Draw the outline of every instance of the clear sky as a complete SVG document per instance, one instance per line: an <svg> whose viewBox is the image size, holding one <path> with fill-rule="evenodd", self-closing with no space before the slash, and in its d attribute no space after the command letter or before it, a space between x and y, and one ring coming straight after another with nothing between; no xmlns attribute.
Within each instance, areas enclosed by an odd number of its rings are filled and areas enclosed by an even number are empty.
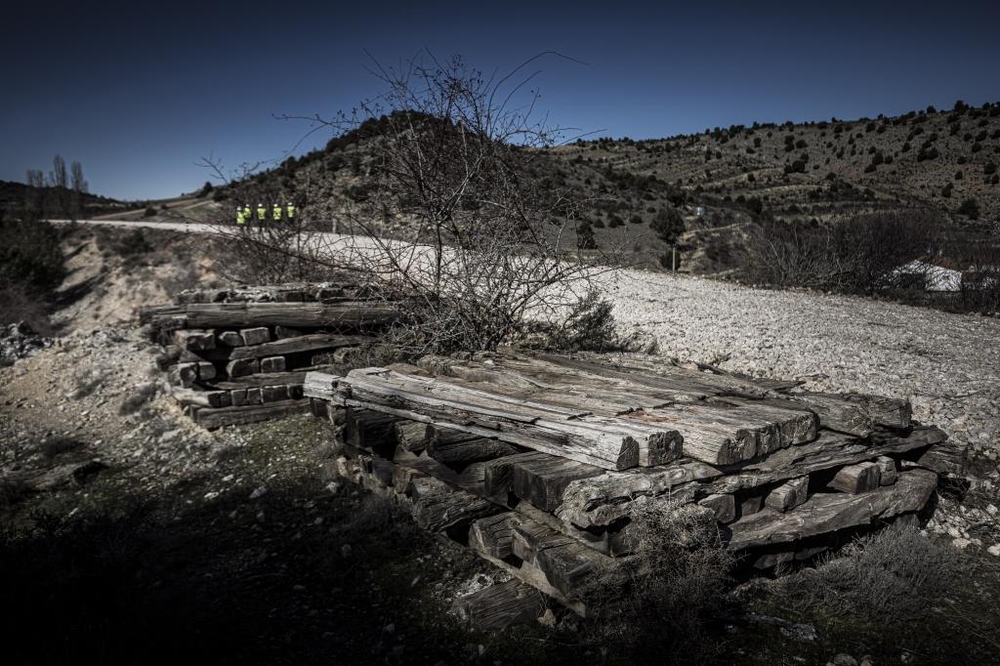
<svg viewBox="0 0 1000 666"><path fill-rule="evenodd" d="M853 2L768 2L644 3L616 0L565 2L397 2L393 0L312 3L305 0L233 3L178 0L162 2L93 3L52 0L5 8L0 23L4 50L0 112L0 179L24 181L26 168L50 170L54 154L81 162L92 192L125 199L161 198L195 190L212 175L195 164L210 155L229 167L298 154L325 144L332 134L323 130L298 143L309 129L308 123L274 119L280 115L331 116L380 91L380 84L367 70L372 58L394 65L425 49L444 59L456 54L483 71L507 71L538 52L557 51L581 62L546 57L539 62L540 105L552 123L612 137L653 138L736 124L890 115L927 107L950 108L957 98L974 105L1000 100L1000 2Z"/></svg>

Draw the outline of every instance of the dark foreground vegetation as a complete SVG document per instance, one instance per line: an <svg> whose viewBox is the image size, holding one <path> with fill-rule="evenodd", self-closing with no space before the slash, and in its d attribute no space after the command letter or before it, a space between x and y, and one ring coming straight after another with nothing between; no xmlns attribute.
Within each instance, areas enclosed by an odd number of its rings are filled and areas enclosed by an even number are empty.
<svg viewBox="0 0 1000 666"><path fill-rule="evenodd" d="M658 574L653 584L637 590L604 617L583 620L555 606L551 622L486 634L463 625L448 612L452 599L493 571L465 550L427 536L387 502L318 471L329 456L330 428L323 422L305 417L228 433L241 444L218 454L203 474L182 478L142 492L126 490L128 470L106 470L77 488L28 497L4 486L0 546L0 590L11 611L1 630L7 664L208 662L217 664L528 663L824 663L835 654L871 655L874 663L997 664L997 606L1000 577L996 564L937 544L910 527L895 526L849 545L850 559L833 559L774 580L756 579L733 588L736 561L718 545L717 535L702 533L681 519L665 525L654 518L641 552ZM52 458L73 454L70 448L52 452Z"/></svg>

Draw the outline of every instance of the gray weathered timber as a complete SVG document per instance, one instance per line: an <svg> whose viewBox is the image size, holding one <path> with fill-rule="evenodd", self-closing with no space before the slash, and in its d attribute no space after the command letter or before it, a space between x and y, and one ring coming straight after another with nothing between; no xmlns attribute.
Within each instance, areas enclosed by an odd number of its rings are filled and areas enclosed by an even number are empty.
<svg viewBox="0 0 1000 666"><path fill-rule="evenodd" d="M487 561L556 600L579 615L585 617L589 615L587 605L576 598L571 598L550 584L543 572L531 562L525 561L508 562L508 558L499 558L490 554L488 549L483 549L478 539L470 538L469 544L475 553ZM507 530L510 534L520 518L515 513L501 514L508 522ZM470 529L470 534L475 534L477 530L475 521Z"/></svg>
<svg viewBox="0 0 1000 666"><path fill-rule="evenodd" d="M770 491L765 499L765 505L770 508L782 513L791 510L807 501L809 480L808 476L803 476L786 482Z"/></svg>
<svg viewBox="0 0 1000 666"><path fill-rule="evenodd" d="M940 474L961 477L967 475L969 464L968 444L962 445L952 439L936 446L931 447L918 458L917 463Z"/></svg>
<svg viewBox="0 0 1000 666"><path fill-rule="evenodd" d="M710 485L713 492L731 493L850 464L856 463L889 453L901 453L930 446L946 440L947 436L939 428L923 426L915 428L906 437L876 432L871 440L822 430L818 439L810 443L794 446L775 453L761 461L752 464L713 480Z"/></svg>
<svg viewBox="0 0 1000 666"><path fill-rule="evenodd" d="M811 441L817 437L820 425L818 417L811 411L793 403L768 400L754 400L727 396L708 399L708 404L736 408L733 414L749 420L755 420L766 423L773 423L777 429L772 432L765 431L764 436L758 438L758 456L765 456L787 447Z"/></svg>
<svg viewBox="0 0 1000 666"><path fill-rule="evenodd" d="M785 400L802 406L817 414L822 427L844 433L862 437L870 435L879 427L898 429L905 429L911 426L911 406L909 402L891 398L859 394L837 394L804 392L780 396L781 400L770 404L783 404Z"/></svg>
<svg viewBox="0 0 1000 666"><path fill-rule="evenodd" d="M600 468L586 465L554 456L544 456L514 462L512 466L513 476L513 492L519 498L527 501L542 510L552 512L562 503L564 490L572 481L597 476L605 471Z"/></svg>
<svg viewBox="0 0 1000 666"><path fill-rule="evenodd" d="M218 343L223 346L228 347L237 347L244 346L246 343L242 335L236 331L223 331L218 333Z"/></svg>
<svg viewBox="0 0 1000 666"><path fill-rule="evenodd" d="M656 468L631 470L624 472L607 472L601 475L570 482L563 494L563 503L554 511L560 519L583 528L604 527L629 514L630 505L636 498L669 495L681 501L692 501L700 481L707 481L722 475L719 470L698 461L684 461Z"/></svg>
<svg viewBox="0 0 1000 666"><path fill-rule="evenodd" d="M452 466L460 466L476 462L481 462L519 453L521 450L510 444L497 439L478 437L459 431L438 429L431 426L430 435L426 441L426 450L429 456L444 464Z"/></svg>
<svg viewBox="0 0 1000 666"><path fill-rule="evenodd" d="M543 461L551 458L548 454L532 451L491 460L484 463L485 470L484 479L484 489L487 496L505 502L509 492L513 492L514 474L514 465L534 461Z"/></svg>
<svg viewBox="0 0 1000 666"><path fill-rule="evenodd" d="M891 485L898 479L898 472L895 460L887 456L880 456L874 461L879 468L880 485Z"/></svg>
<svg viewBox="0 0 1000 666"><path fill-rule="evenodd" d="M739 502L739 508L738 512L741 517L757 513L763 509L764 505L764 497L759 494L751 494L743 497Z"/></svg>
<svg viewBox="0 0 1000 666"><path fill-rule="evenodd" d="M484 499L477 497L463 490L456 489L449 493L433 494L418 498L414 503L414 516L420 526L430 531L439 531L454 527L468 526L477 519L499 513L503 508Z"/></svg>
<svg viewBox="0 0 1000 666"><path fill-rule="evenodd" d="M173 337L173 343L181 349L194 352L215 349L216 345L215 334L213 330L198 329L174 330Z"/></svg>
<svg viewBox="0 0 1000 666"><path fill-rule="evenodd" d="M239 360L232 360L226 364L226 373L229 377L234 379L239 377L258 373L260 369L259 359L253 358L247 358Z"/></svg>
<svg viewBox="0 0 1000 666"><path fill-rule="evenodd" d="M247 388L241 388L239 389L232 389L228 390L230 396L231 402L233 406L241 406L247 404Z"/></svg>
<svg viewBox="0 0 1000 666"><path fill-rule="evenodd" d="M871 524L874 520L920 510L925 506L937 485L937 475L929 470L915 469L900 473L896 484L879 488L871 492L857 495L842 493L819 493L812 496L803 504L792 511L781 513L768 508L739 520L729 526L731 533L729 548L740 549L794 541L807 537L836 531L841 529Z"/></svg>
<svg viewBox="0 0 1000 666"><path fill-rule="evenodd" d="M469 538L470 547L474 549L497 559L506 559L513 554L512 546L513 524L512 519L513 513L505 512L476 520L470 527Z"/></svg>
<svg viewBox="0 0 1000 666"><path fill-rule="evenodd" d="M308 302L350 299L360 291L355 275L345 272L338 276L335 282L313 283L298 283L275 285L259 285L240 287L186 289L175 294L175 302L180 304L197 303L250 302L254 303L269 302Z"/></svg>
<svg viewBox="0 0 1000 666"><path fill-rule="evenodd" d="M262 400L265 404L285 401L291 398L287 385L265 385L260 388Z"/></svg>
<svg viewBox="0 0 1000 666"><path fill-rule="evenodd" d="M514 495L529 502L544 511L553 511L562 503L563 493L572 481L589 478L603 473L604 469L553 456L518 461L513 464L513 485Z"/></svg>
<svg viewBox="0 0 1000 666"><path fill-rule="evenodd" d="M346 416L343 436L345 443L360 449L377 453L390 459L396 443L395 432L395 425L401 420L397 417L372 410L363 410L348 408Z"/></svg>
<svg viewBox="0 0 1000 666"><path fill-rule="evenodd" d="M392 383L380 382L371 375L359 376L355 375L337 382L341 404L369 407L438 426L457 429L485 437L495 437L530 448L611 469L625 469L637 465L639 460L639 443L633 436L637 431L585 415L570 421L572 415L530 405L495 404L481 396L470 396L467 391L436 391L436 396L418 385L408 390ZM655 447L659 445L657 437L668 439L676 435L651 428L645 430L644 444Z"/></svg>
<svg viewBox="0 0 1000 666"><path fill-rule="evenodd" d="M727 524L735 520L737 515L735 497L730 494L711 494L699 500L698 504L712 511L716 521L723 524Z"/></svg>
<svg viewBox="0 0 1000 666"><path fill-rule="evenodd" d="M140 308L140 322L165 329L200 328L243 328L260 326L323 327L354 329L361 327L375 327L390 324L399 319L399 312L396 306L390 303L379 303L368 301L343 301L330 303L302 303L290 302L268 303L198 303Z"/></svg>
<svg viewBox="0 0 1000 666"><path fill-rule="evenodd" d="M329 349L360 344L369 339L363 336L344 335L321 333L292 338L288 338L260 344L233 348L227 357L232 360L270 357L320 349Z"/></svg>
<svg viewBox="0 0 1000 666"><path fill-rule="evenodd" d="M328 401L337 401L334 388L335 382L341 380L341 377L320 371L307 372L302 382L305 396L311 398L322 399Z"/></svg>
<svg viewBox="0 0 1000 666"><path fill-rule="evenodd" d="M866 493L876 489L880 486L880 473L879 466L874 463L866 461L841 468L827 486L842 492L854 494Z"/></svg>
<svg viewBox="0 0 1000 666"><path fill-rule="evenodd" d="M253 406L247 405L236 407L208 408L198 408L194 415L194 419L197 424L207 429L213 429L230 425L252 423L287 416L310 413L311 409L310 401L306 399L298 399Z"/></svg>
<svg viewBox="0 0 1000 666"><path fill-rule="evenodd" d="M590 411L607 415L616 415L642 408L650 408L668 405L677 402L691 402L703 399L705 394L698 392L660 389L637 385L624 379L597 375L534 358L499 355L487 362L463 361L441 357L424 357L418 366L435 374L480 387L485 384L492 390L513 397L528 399L544 395L546 399L577 407L584 402Z"/></svg>
<svg viewBox="0 0 1000 666"><path fill-rule="evenodd" d="M197 362L198 370L198 379L200 383L209 382L215 379L217 375L216 367L210 362Z"/></svg>
<svg viewBox="0 0 1000 666"><path fill-rule="evenodd" d="M428 429L431 427L424 423L406 420L399 420L395 426L395 433L397 445L404 450L412 452L419 452L425 449L429 436Z"/></svg>
<svg viewBox="0 0 1000 666"><path fill-rule="evenodd" d="M556 364L585 371L597 375L626 380L639 385L667 390L699 394L705 397L727 395L757 398L766 396L771 387L767 384L747 378L707 373L676 367L655 367L651 365L639 368L636 361L629 359L629 363L618 363L612 364L552 354L542 354L539 358Z"/></svg>
<svg viewBox="0 0 1000 666"><path fill-rule="evenodd" d="M538 568L544 575L549 584L570 598L587 601L601 594L613 599L618 593L618 589L625 581L625 577L634 569L634 562L629 558L611 558L573 539L520 515L515 526L512 539L515 555Z"/></svg>
<svg viewBox="0 0 1000 666"><path fill-rule="evenodd" d="M682 448L685 455L710 464L728 465L741 463L788 447L815 439L817 433L815 419L812 414L800 411L768 409L752 406L729 406L706 404L678 404L667 408L644 410L629 414L628 418L675 429L683 436Z"/></svg>
<svg viewBox="0 0 1000 666"><path fill-rule="evenodd" d="M174 398L183 405L193 405L216 408L221 407L227 407L234 404L230 391L202 391L188 388L176 387L171 387L171 393Z"/></svg>
<svg viewBox="0 0 1000 666"><path fill-rule="evenodd" d="M518 580L511 580L504 583L496 584L473 593L456 599L453 604L454 611L460 619L481 631L492 631L501 630L514 625L534 623L546 608L545 598L538 590Z"/></svg>
<svg viewBox="0 0 1000 666"><path fill-rule="evenodd" d="M486 499L491 499L484 489L485 463L473 463L458 471L440 463L426 455L419 455L397 447L392 461L399 467L413 470L425 475L441 480L449 484ZM497 504L503 504L503 501L496 501Z"/></svg>
<svg viewBox="0 0 1000 666"><path fill-rule="evenodd" d="M198 362L180 363L170 368L168 372L168 382L173 385L187 388L193 386L198 379Z"/></svg>
<svg viewBox="0 0 1000 666"><path fill-rule="evenodd" d="M240 334L246 345L259 345L271 341L271 334L268 326L257 326L259 327L247 328L240 330Z"/></svg>
<svg viewBox="0 0 1000 666"><path fill-rule="evenodd" d="M261 373L280 373L286 371L286 359L282 356L273 356L271 357L265 357L261 359Z"/></svg>

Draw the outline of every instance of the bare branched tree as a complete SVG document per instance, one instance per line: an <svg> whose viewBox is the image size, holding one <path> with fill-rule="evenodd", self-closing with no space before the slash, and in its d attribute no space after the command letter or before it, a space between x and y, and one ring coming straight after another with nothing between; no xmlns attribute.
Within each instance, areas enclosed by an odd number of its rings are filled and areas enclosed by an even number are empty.
<svg viewBox="0 0 1000 666"><path fill-rule="evenodd" d="M25 207L26 213L30 216L35 216L40 215L42 211L43 193L42 191L45 185L45 181L43 171L36 169L28 169L26 172L26 183L28 187L25 191Z"/></svg>
<svg viewBox="0 0 1000 666"><path fill-rule="evenodd" d="M444 64L426 53L399 69L376 66L373 72L387 88L381 98L361 104L353 114L324 122L341 132L353 131L370 137L371 147L359 168L364 191L341 210L338 226L359 240L346 249L350 263L361 266L393 299L404 293L411 308L405 343L415 352L489 349L516 341L528 332L530 319L565 317L566 307L584 295L594 254L582 255L570 230L579 221L579 203L557 191L541 189L532 172L540 150L560 142L563 132L534 117L539 93L526 89L536 73L527 72L537 56L506 75L485 76L456 57Z"/></svg>

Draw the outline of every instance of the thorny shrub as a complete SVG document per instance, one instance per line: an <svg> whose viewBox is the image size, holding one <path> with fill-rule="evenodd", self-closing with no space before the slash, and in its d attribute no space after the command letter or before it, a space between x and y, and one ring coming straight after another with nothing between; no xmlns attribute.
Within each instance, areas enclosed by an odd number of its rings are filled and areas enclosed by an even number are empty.
<svg viewBox="0 0 1000 666"><path fill-rule="evenodd" d="M711 632L711 622L723 613L732 569L735 563L734 555L726 549L711 511L695 505L683 506L667 498L642 498L634 502L627 528L636 566L623 600L607 599L605 603L618 606L603 625L606 635L640 663L701 664L720 658L725 646Z"/></svg>

